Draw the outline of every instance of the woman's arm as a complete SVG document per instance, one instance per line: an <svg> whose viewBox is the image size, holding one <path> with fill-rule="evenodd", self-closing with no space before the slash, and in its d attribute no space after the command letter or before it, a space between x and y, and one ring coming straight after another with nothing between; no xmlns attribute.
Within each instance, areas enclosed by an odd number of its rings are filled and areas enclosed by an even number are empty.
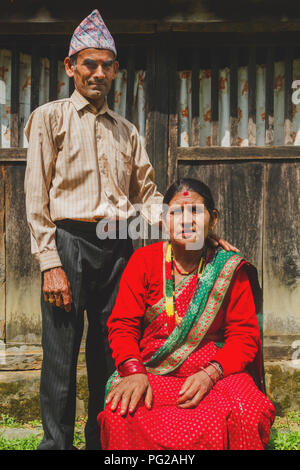
<svg viewBox="0 0 300 470"><path fill-rule="evenodd" d="M257 319L257 315L248 269L247 265L244 265L236 272L231 289L228 294L227 304L225 308L225 318L224 327L225 345L218 351L213 359L219 363L223 369L224 376L243 371L249 363L253 361L260 346L260 332Z"/></svg>

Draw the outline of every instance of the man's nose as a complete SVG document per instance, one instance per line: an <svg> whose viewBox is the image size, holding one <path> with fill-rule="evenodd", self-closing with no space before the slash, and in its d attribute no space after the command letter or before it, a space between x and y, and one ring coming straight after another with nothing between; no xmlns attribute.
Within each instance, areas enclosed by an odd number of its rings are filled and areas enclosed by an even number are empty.
<svg viewBox="0 0 300 470"><path fill-rule="evenodd" d="M96 70L95 69L94 77L95 75L98 79L99 78L103 79L105 76L105 72L104 72L102 64L99 64Z"/></svg>

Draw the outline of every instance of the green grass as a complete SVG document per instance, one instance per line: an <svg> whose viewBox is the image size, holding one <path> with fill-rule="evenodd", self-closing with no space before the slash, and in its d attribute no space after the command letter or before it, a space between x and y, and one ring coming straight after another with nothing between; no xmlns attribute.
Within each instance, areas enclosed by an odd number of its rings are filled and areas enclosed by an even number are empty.
<svg viewBox="0 0 300 470"><path fill-rule="evenodd" d="M23 423L19 422L14 418L4 414L0 414L0 426L2 429L9 428L25 428L29 430L40 429L40 433L37 435L33 433L28 435L27 437L21 438L9 439L3 436L3 431L2 433L0 429L0 450L36 450L38 446L42 439L43 434L41 421L38 420L30 421L27 423ZM83 449L85 444L84 433L84 428L85 420L81 419L78 419L75 424L74 441L73 443L75 447L79 449Z"/></svg>
<svg viewBox="0 0 300 470"><path fill-rule="evenodd" d="M41 440L41 438L36 436L32 434L32 435L29 436L25 438L17 439L7 439L2 436L0 436L0 450L36 450Z"/></svg>
<svg viewBox="0 0 300 470"><path fill-rule="evenodd" d="M300 450L300 433L295 431L281 432L276 430L272 430L269 443L268 450Z"/></svg>
<svg viewBox="0 0 300 470"><path fill-rule="evenodd" d="M271 431L268 450L300 450L300 410L287 413L285 417L277 417ZM17 421L12 417L2 414L0 417L0 428L14 428L41 429L40 435L32 434L26 437L18 439L6 439L0 429L0 450L36 450L41 440L42 436L41 422L37 420L26 423L21 423ZM74 446L80 449L84 449L85 442L83 428L84 430L85 419L78 419L75 425Z"/></svg>
<svg viewBox="0 0 300 470"><path fill-rule="evenodd" d="M277 417L273 426L271 430L270 439L268 447L268 450L300 450L300 411L293 411L288 413L283 417Z"/></svg>

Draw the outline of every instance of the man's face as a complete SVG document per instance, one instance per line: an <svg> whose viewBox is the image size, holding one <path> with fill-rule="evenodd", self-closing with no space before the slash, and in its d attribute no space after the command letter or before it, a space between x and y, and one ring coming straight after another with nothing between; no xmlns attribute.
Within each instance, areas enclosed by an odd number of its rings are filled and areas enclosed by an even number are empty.
<svg viewBox="0 0 300 470"><path fill-rule="evenodd" d="M114 60L114 55L112 51L101 49L90 48L79 51L75 65L68 56L65 60L65 66L67 75L74 78L75 87L79 93L95 104L98 105L103 103L105 97L109 92L112 82L116 77L118 70L118 62Z"/></svg>

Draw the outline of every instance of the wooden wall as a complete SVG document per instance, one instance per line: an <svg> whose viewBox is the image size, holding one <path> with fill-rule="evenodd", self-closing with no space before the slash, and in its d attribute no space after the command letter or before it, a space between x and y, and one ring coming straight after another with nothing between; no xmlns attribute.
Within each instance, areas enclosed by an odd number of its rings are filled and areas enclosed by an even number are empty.
<svg viewBox="0 0 300 470"><path fill-rule="evenodd" d="M212 91L213 105L211 126L215 138L213 147L199 147L197 143L197 125L199 119L196 102L196 81L193 93L193 146L188 148L178 147L177 84L176 72L180 58L180 37L171 35L157 34L139 41L136 37L119 38L124 51L123 59L128 71L128 85L130 91L134 69L142 61L147 69L148 101L146 132L146 146L156 172L156 181L161 192L178 176L187 176L197 177L210 185L221 214L217 232L239 247L246 258L257 266L263 291L265 324L265 336L270 339L269 350L271 357L275 350L272 341L278 342L282 336L290 338L285 349L281 348L276 353L279 358L289 359L291 339L300 335L300 257L299 174L300 148L288 144L279 148L272 145L272 96L267 94L267 110L270 116L266 121L266 131L270 137L269 146L241 148L236 146L236 99L234 86L231 95L232 146L225 148L219 147L217 137L218 122L217 101L215 96L217 83L215 78ZM30 255L30 242L25 213L23 183L26 160L26 149L14 148L0 150L0 335L8 345L40 345L41 327L39 300L40 276L37 264ZM186 46L194 49L192 64L194 78L199 66L195 52L205 40L203 34L200 39L192 35ZM249 130L255 133L255 104L252 92L249 92ZM286 120L290 118L291 108L288 104L289 94L287 89L286 98ZM36 105L36 80L32 82L33 91L32 108ZM253 54L249 53L249 71L254 70ZM232 76L233 84L236 71L234 55L232 55ZM212 60L214 77L217 77L218 63ZM227 45L233 50L235 35ZM55 99L54 78L52 78L52 95ZM131 110L129 101L126 114L129 119ZM269 61L268 76L272 75L272 65ZM269 37L266 47L275 45ZM219 44L211 44L214 51ZM13 112L17 114L16 104ZM206 41L216 40L210 37ZM222 42L222 34L218 40Z"/></svg>

